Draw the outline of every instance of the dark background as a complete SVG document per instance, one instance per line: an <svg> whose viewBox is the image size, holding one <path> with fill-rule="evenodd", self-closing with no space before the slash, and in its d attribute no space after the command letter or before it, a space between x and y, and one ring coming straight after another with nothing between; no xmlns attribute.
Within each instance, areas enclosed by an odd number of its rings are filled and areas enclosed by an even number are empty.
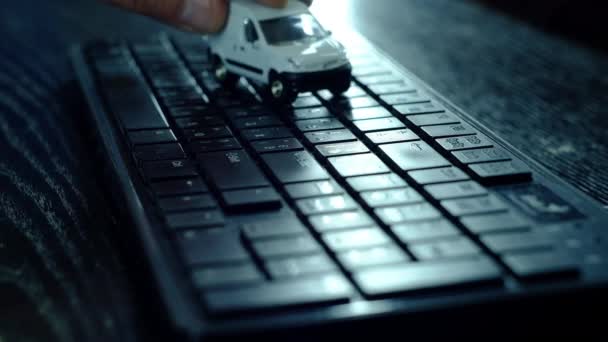
<svg viewBox="0 0 608 342"><path fill-rule="evenodd" d="M0 16L0 217L0 341L36 341L131 340L139 336L157 336L163 313L148 304L150 285L145 276L144 263L137 258L137 247L127 238L129 227L116 222L98 178L99 162L91 156L95 146L84 124L87 112L67 58L67 49L72 44L96 38L146 37L164 28L150 21L103 6L92 0L4 1ZM349 4L349 14L358 30L440 92L512 143L597 200L608 204L608 120L606 110L608 103L608 50L601 8L593 1L576 1L358 0L351 0Z"/></svg>

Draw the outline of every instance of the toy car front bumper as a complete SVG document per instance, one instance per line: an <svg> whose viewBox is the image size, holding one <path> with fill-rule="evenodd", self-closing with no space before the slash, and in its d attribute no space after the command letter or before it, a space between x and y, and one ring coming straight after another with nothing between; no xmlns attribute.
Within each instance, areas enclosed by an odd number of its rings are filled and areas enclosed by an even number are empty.
<svg viewBox="0 0 608 342"><path fill-rule="evenodd" d="M345 65L337 68L324 71L316 72L286 73L282 73L282 76L285 81L290 87L298 92L316 91L319 90L328 89L335 85L343 84L346 82L350 82L352 75L352 68L350 64Z"/></svg>

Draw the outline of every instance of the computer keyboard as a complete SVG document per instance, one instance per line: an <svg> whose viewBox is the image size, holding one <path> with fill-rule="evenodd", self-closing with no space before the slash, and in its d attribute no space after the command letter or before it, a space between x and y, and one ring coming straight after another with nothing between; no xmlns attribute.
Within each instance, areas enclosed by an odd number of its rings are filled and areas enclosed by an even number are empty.
<svg viewBox="0 0 608 342"><path fill-rule="evenodd" d="M592 283L607 284L606 214L601 208L524 157L367 44L358 41L349 45L354 78L351 89L340 98L325 91L300 95L293 105L277 108L265 104L253 85L242 80L237 89L223 89L213 77L204 41L162 36L142 43L101 42L88 45L75 53L75 64L97 119L112 122L116 143L126 154L112 157L124 164L147 216L157 223L140 229L171 245L161 257L176 260L176 267L164 275L166 285L174 282L202 321L252 321L314 310L310 322L364 316L379 302L461 296L490 292L495 298L515 296L561 284L570 289ZM403 308L396 304L378 310L398 313ZM322 310L339 307L346 311L333 316ZM97 107L92 99L103 99L105 104Z"/></svg>

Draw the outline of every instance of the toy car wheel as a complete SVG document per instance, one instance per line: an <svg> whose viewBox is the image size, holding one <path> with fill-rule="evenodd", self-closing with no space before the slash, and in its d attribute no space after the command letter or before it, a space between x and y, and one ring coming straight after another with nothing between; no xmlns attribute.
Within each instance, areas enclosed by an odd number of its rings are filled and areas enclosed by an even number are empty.
<svg viewBox="0 0 608 342"><path fill-rule="evenodd" d="M219 56L215 55L213 58L213 70L214 76L218 82L220 82L223 86L228 87L234 87L239 80L238 76L228 71L226 67Z"/></svg>
<svg viewBox="0 0 608 342"><path fill-rule="evenodd" d="M297 98L297 93L286 84L282 77L275 72L271 72L269 79L268 90L269 95L273 101L281 103L291 103Z"/></svg>
<svg viewBox="0 0 608 342"><path fill-rule="evenodd" d="M347 80L346 80L336 84L329 88L329 90L334 96L338 96L348 91L351 86L351 80L349 79Z"/></svg>

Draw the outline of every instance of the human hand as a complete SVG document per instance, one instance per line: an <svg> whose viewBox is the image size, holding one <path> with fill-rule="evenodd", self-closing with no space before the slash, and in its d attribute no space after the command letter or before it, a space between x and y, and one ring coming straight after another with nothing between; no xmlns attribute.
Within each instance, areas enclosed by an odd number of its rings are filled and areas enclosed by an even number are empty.
<svg viewBox="0 0 608 342"><path fill-rule="evenodd" d="M182 29L203 33L211 33L219 31L223 26L225 22L228 10L228 4L229 0L104 0L114 5L148 16L152 17L175 26ZM288 0L254 0L260 3L269 6L278 8L283 7L287 4ZM301 0L309 5L313 0Z"/></svg>

